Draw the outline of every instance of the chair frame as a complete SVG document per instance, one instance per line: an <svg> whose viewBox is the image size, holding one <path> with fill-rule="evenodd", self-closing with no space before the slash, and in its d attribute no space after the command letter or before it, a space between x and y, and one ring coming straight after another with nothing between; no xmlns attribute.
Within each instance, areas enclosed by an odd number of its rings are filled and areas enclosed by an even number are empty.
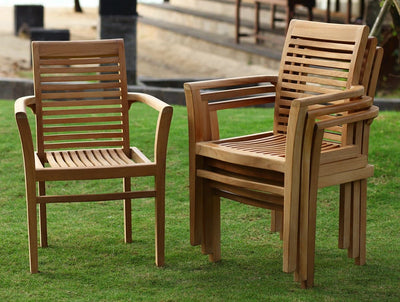
<svg viewBox="0 0 400 302"><path fill-rule="evenodd" d="M48 247L46 213L46 205L53 203L100 201L124 199L124 218L125 242L132 242L131 198L155 198L155 228L156 266L164 266L165 226L165 177L168 136L172 115L172 107L156 98L142 93L129 93L127 89L124 46L122 38L112 40L52 42L32 42L35 86L35 95L19 98L15 103L15 115L21 141L24 163L26 192L30 269L31 273L38 273L37 205L39 205L40 235L40 247ZM69 102L79 106L85 103L85 97L110 99L109 94L115 95L120 101L120 121L123 132L121 142L95 142L98 136L112 136L113 132L96 134L64 134L66 144L61 139L61 134L43 138L42 98L53 99L71 98L79 100ZM149 160L138 148L129 146L129 126L128 111L132 103L143 103L159 112L154 143L154 161ZM73 195L46 195L46 183L50 181L110 179L120 177L123 181L123 192ZM91 163L81 162L75 165L67 166L68 157L59 167L48 159L54 154L54 159L68 151L73 155L83 151L90 156L94 154L107 154L107 150L113 152L113 161L100 156ZM66 92L55 91L50 93L45 89L52 90L51 85L40 82L52 81L42 77L43 73L51 67L42 67L40 61L49 59L58 62L56 68L67 75L63 78L54 78L55 82L67 81L67 84L58 84L57 89L67 88ZM154 189L135 191L131 189L131 177L154 177ZM71 82L71 72L78 72L80 67L74 68L69 66L67 60L86 64L91 60L99 61L97 67L84 68L89 74L84 76L75 75L77 83ZM36 125L37 151L35 151L32 133L28 118L28 107L36 115ZM111 92L85 92L85 87L92 85L99 87L114 85L120 87ZM117 67L102 67L102 62L110 61L109 57L118 58L117 73L101 73L106 69ZM95 112L109 112L110 109L72 109L64 109L65 114L82 114L86 111ZM78 81L95 80L101 78L100 84L93 83L83 84ZM87 137L87 142L73 142L73 138L79 138L83 136ZM49 139L60 140L51 146L45 147ZM61 116L57 123L67 123L68 119ZM107 121L107 117L99 117L98 122ZM86 126L82 125L78 130L84 132ZM50 103L57 106L63 100ZM90 74L99 70L100 76ZM96 148L104 144L112 147ZM78 92L68 92L69 88ZM117 143L122 147L114 147ZM117 133L118 138L122 135Z"/></svg>
<svg viewBox="0 0 400 302"><path fill-rule="evenodd" d="M250 142L261 138L278 137L280 124L277 118L280 110L279 95L281 71L279 77L271 76L256 76L185 83L185 89L189 121L189 164L191 215L191 245L201 244L203 253L208 254L211 261L217 261L221 258L220 245L220 237L219 196L254 206L271 209L273 213L271 225L273 231L282 231L283 247L283 271L288 272L295 272L296 280L302 283L302 287L312 287L314 280L313 270L314 266L313 249L307 250L302 240L306 238L306 246L315 242L311 233L308 238L304 233L312 232L313 212L308 210L309 204L316 203L316 192L315 179L330 180L321 186L336 184L328 174L329 164L320 169L320 162L325 163L358 156L354 148L347 148L345 138L342 146L330 153L325 151L320 156L322 140L327 135L322 129L334 127L335 121L340 125L348 123L368 126L378 113L377 107L372 106L373 98L365 95L368 90L359 84L363 65L367 64L371 67L371 58L363 64L363 54L367 44L367 27L359 27L362 32L358 47L359 51L353 63L353 75L348 80L349 85L342 91L325 93L293 99L290 104L290 111L285 133L286 149L279 149L280 155L264 155L249 151L231 151L237 141ZM220 139L219 135L217 110L265 104L275 102L274 131L227 139ZM373 167L367 164L364 168L367 159L365 155L360 162L360 173L354 173L354 168L346 169L344 160L341 169L335 170L338 176L343 176L337 183L348 183L365 179L373 175ZM245 97L250 89L264 90L270 96L264 97ZM293 20L290 27L298 27L298 33L312 22ZM318 23L322 32L331 25ZM364 143L368 144L368 133L366 129ZM365 74L366 82L372 79ZM273 92L277 89L277 101ZM375 65L374 78L378 72ZM338 114L334 119L329 115ZM349 135L347 143L351 143ZM282 57L282 63L287 58ZM289 34L293 30L289 27ZM228 87L226 91L220 89ZM354 226L354 233L358 232ZM354 150L346 154L350 149Z"/></svg>

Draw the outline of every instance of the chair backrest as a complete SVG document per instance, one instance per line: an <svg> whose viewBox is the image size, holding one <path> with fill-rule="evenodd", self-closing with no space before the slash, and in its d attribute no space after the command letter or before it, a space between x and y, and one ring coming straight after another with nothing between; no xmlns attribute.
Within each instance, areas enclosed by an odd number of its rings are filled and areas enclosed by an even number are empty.
<svg viewBox="0 0 400 302"><path fill-rule="evenodd" d="M277 85L274 122L274 133L286 133L289 119L289 112L292 100L309 96L337 92L359 83L359 79L364 52L368 37L368 27L358 25L344 25L296 20L292 20L289 27L283 49ZM341 140L341 130L337 129L336 133L329 138L339 141Z"/></svg>
<svg viewBox="0 0 400 302"><path fill-rule="evenodd" d="M89 41L32 42L33 67L34 75L34 88L36 101L37 147L39 157L43 158L45 150L103 147L121 147L128 155L129 149L129 130L126 75L124 46L122 38L113 40Z"/></svg>
<svg viewBox="0 0 400 302"><path fill-rule="evenodd" d="M375 94L380 71L381 64L383 57L383 48L378 46L377 45L377 37L369 37L368 40L363 62L362 67L360 79L360 84L364 86L366 95L374 98Z"/></svg>

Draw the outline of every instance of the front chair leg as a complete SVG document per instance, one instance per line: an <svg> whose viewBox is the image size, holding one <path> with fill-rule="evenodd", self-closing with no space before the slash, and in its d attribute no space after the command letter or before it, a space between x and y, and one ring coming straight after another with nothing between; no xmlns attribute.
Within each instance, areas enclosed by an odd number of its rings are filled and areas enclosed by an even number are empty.
<svg viewBox="0 0 400 302"><path fill-rule="evenodd" d="M125 243L132 243L132 212L131 199L125 199L124 202L124 237ZM128 192L131 191L131 178L127 177L129 178L124 178L123 183L124 188L124 192Z"/></svg>
<svg viewBox="0 0 400 302"><path fill-rule="evenodd" d="M37 226L37 213L36 198L36 194L35 183L28 180L27 179L26 190L27 214L28 238L29 246L29 250L30 272L33 274L38 272L38 249Z"/></svg>
<svg viewBox="0 0 400 302"><path fill-rule="evenodd" d="M48 247L47 224L47 213L46 204L42 203L44 204L39 204L39 210L40 230L40 246L43 248ZM46 193L45 192L45 182L39 182L39 195L43 197Z"/></svg>
<svg viewBox="0 0 400 302"><path fill-rule="evenodd" d="M156 186L155 209L155 258L156 266L160 267L164 266L165 260L165 174L155 178Z"/></svg>

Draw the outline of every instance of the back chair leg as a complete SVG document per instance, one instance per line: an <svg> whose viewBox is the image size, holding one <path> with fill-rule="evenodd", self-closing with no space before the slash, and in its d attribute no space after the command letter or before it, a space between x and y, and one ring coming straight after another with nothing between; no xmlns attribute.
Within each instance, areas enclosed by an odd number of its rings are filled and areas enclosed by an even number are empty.
<svg viewBox="0 0 400 302"><path fill-rule="evenodd" d="M132 212L131 199L125 199L124 202L124 237L125 243L132 243ZM131 191L131 178L124 178L123 183L125 193L126 192Z"/></svg>
<svg viewBox="0 0 400 302"><path fill-rule="evenodd" d="M366 262L366 231L367 209L367 181L368 180L364 179L360 181L360 217L359 240L359 256L355 258L355 263L358 265L364 265Z"/></svg>
<svg viewBox="0 0 400 302"><path fill-rule="evenodd" d="M212 210L212 230L211 239L212 251L210 255L209 256L210 261L215 262L220 261L221 259L221 235L220 202L220 198L217 194L212 194L211 204Z"/></svg>
<svg viewBox="0 0 400 302"><path fill-rule="evenodd" d="M283 212L281 211L272 210L271 213L271 232L279 232L280 234L280 238L282 241L283 231Z"/></svg>
<svg viewBox="0 0 400 302"><path fill-rule="evenodd" d="M348 249L348 258L354 258L357 265L364 265L366 261L366 211L367 189L367 180L365 179L359 181L355 181L347 184L341 185L339 223L339 248Z"/></svg>
<svg viewBox="0 0 400 302"><path fill-rule="evenodd" d="M339 238L338 247L341 249L348 249L350 246L350 241L351 233L350 229L351 213L351 200L352 188L351 183L348 183L340 185L340 195L339 218Z"/></svg>

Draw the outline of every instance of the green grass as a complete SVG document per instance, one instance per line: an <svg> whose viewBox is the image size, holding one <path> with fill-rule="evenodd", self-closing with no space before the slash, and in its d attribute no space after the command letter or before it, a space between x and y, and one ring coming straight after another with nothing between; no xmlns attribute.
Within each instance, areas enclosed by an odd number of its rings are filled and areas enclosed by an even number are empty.
<svg viewBox="0 0 400 302"><path fill-rule="evenodd" d="M157 269L154 264L154 208L152 199L135 200L133 206L133 224L134 243L123 244L122 202L107 202L48 205L49 248L39 250L39 274L33 275L29 273L23 166L19 139L13 115L13 101L0 101L0 244L0 301L400 301L400 295L400 129L400 112L382 112L371 127L370 162L376 166L374 178L369 179L368 194L367 250L367 264L361 267L354 265L345 251L337 249L338 219L338 188L329 188L319 191L316 249L316 286L310 290L301 290L291 274L282 273L282 249L278 235L269 233L269 215L267 211L227 201L222 201L222 262L210 264L207 257L201 254L200 249L189 245L189 206L188 197L187 120L185 107L175 106L169 143L166 202L166 267ZM236 111L238 118L234 118L231 111L225 114L226 136L246 128L257 131L270 124L273 113L270 109L247 109ZM152 153L152 131L154 114L147 112L142 105L132 111L132 140L146 152ZM121 183L113 181L76 184L78 188L62 183L53 184L50 190L83 191L112 190ZM139 181L137 186L147 186L147 181ZM143 123L144 129L138 130Z"/></svg>

